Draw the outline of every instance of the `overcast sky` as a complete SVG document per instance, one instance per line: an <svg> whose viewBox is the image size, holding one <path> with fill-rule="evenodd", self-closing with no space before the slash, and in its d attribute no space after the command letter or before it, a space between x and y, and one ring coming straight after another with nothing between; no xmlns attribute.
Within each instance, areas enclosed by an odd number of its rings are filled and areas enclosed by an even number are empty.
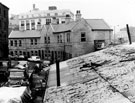
<svg viewBox="0 0 135 103"><path fill-rule="evenodd" d="M17 14L27 12L32 9L32 5L35 4L36 4L36 8L38 8L41 10L47 10L48 8L48 6L57 6L57 9L70 9L74 14L76 11L77 10L81 10L82 16L83 18L90 19L97 19L101 18L105 20L110 26L114 27L115 26L117 28L122 27L126 27L126 24L129 24L129 26L135 26L135 0L0 0L0 2L4 4L9 7L9 14Z"/></svg>

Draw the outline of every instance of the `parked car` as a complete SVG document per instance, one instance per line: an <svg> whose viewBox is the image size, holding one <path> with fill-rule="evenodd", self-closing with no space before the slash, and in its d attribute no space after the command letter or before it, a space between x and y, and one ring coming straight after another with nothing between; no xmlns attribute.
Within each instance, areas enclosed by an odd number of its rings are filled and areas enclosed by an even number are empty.
<svg viewBox="0 0 135 103"><path fill-rule="evenodd" d="M15 69L11 68L13 69L9 69L9 75L7 85L11 86L12 85L16 85L14 86L18 85L16 86L28 85L28 76L29 78L28 73L26 69L14 68Z"/></svg>
<svg viewBox="0 0 135 103"><path fill-rule="evenodd" d="M28 60L39 61L42 59L38 56L31 56L31 58L28 58Z"/></svg>

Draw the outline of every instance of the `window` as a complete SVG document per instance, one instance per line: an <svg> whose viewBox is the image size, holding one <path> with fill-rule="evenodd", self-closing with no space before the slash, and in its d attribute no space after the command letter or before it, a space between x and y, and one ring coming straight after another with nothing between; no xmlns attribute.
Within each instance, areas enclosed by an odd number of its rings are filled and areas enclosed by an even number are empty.
<svg viewBox="0 0 135 103"><path fill-rule="evenodd" d="M48 37L48 43L50 43L50 37Z"/></svg>
<svg viewBox="0 0 135 103"><path fill-rule="evenodd" d="M54 21L56 18L56 17L52 17Z"/></svg>
<svg viewBox="0 0 135 103"><path fill-rule="evenodd" d="M62 43L62 35L60 35L59 38L59 42Z"/></svg>
<svg viewBox="0 0 135 103"><path fill-rule="evenodd" d="M38 54L38 52L36 50L35 53L36 57Z"/></svg>
<svg viewBox="0 0 135 103"><path fill-rule="evenodd" d="M32 57L34 55L32 50L31 53Z"/></svg>
<svg viewBox="0 0 135 103"><path fill-rule="evenodd" d="M41 25L41 19L39 19L37 23L39 25Z"/></svg>
<svg viewBox="0 0 135 103"><path fill-rule="evenodd" d="M85 32L81 32L81 42L85 42L86 40L86 33Z"/></svg>
<svg viewBox="0 0 135 103"><path fill-rule="evenodd" d="M57 19L57 24L59 24L59 19Z"/></svg>
<svg viewBox="0 0 135 103"><path fill-rule="evenodd" d="M67 33L67 42L70 42L70 33Z"/></svg>
<svg viewBox="0 0 135 103"><path fill-rule="evenodd" d="M37 45L37 39L35 39L35 45Z"/></svg>
<svg viewBox="0 0 135 103"><path fill-rule="evenodd" d="M30 25L28 20L26 20L26 30L30 30Z"/></svg>
<svg viewBox="0 0 135 103"><path fill-rule="evenodd" d="M16 50L15 53L16 56L18 54Z"/></svg>
<svg viewBox="0 0 135 103"><path fill-rule="evenodd" d="M60 39L59 41L59 34L57 37L57 41L59 44Z"/></svg>
<svg viewBox="0 0 135 103"><path fill-rule="evenodd" d="M31 29L34 30L35 30L35 20L31 20Z"/></svg>
<svg viewBox="0 0 135 103"><path fill-rule="evenodd" d="M47 43L47 38L45 36L44 41L44 43Z"/></svg>
<svg viewBox="0 0 135 103"><path fill-rule="evenodd" d="M10 46L13 46L13 41L11 39L10 44Z"/></svg>
<svg viewBox="0 0 135 103"><path fill-rule="evenodd" d="M50 43L50 37L46 37L44 38L45 42L43 43Z"/></svg>
<svg viewBox="0 0 135 103"><path fill-rule="evenodd" d="M49 49L48 51L48 57L52 56L51 55L51 53Z"/></svg>
<svg viewBox="0 0 135 103"><path fill-rule="evenodd" d="M31 39L31 45L33 45L33 39Z"/></svg>
<svg viewBox="0 0 135 103"><path fill-rule="evenodd" d="M68 14L66 14L66 17L70 17L70 15Z"/></svg>
<svg viewBox="0 0 135 103"><path fill-rule="evenodd" d="M51 22L51 19L46 19L46 23L48 26Z"/></svg>
<svg viewBox="0 0 135 103"><path fill-rule="evenodd" d="M21 21L21 26L24 26L24 21Z"/></svg>
<svg viewBox="0 0 135 103"><path fill-rule="evenodd" d="M58 13L55 13L55 16L58 16Z"/></svg>
<svg viewBox="0 0 135 103"><path fill-rule="evenodd" d="M6 10L4 10L3 13L4 13L4 17L6 17Z"/></svg>
<svg viewBox="0 0 135 103"><path fill-rule="evenodd" d="M50 13L47 13L47 16L50 16Z"/></svg>
<svg viewBox="0 0 135 103"><path fill-rule="evenodd" d="M19 51L19 54L22 55L22 51Z"/></svg>
<svg viewBox="0 0 135 103"><path fill-rule="evenodd" d="M63 23L65 23L65 21L60 22Z"/></svg>
<svg viewBox="0 0 135 103"><path fill-rule="evenodd" d="M17 40L13 41L15 42L15 47L17 47Z"/></svg>
<svg viewBox="0 0 135 103"><path fill-rule="evenodd" d="M22 46L22 42L23 41L19 40L19 46Z"/></svg>

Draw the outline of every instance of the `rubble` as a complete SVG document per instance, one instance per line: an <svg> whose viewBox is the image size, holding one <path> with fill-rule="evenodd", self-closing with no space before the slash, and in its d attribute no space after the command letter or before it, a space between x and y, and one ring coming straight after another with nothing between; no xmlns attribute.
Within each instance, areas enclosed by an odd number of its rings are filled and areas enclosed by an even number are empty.
<svg viewBox="0 0 135 103"><path fill-rule="evenodd" d="M69 73L73 75L73 76L72 80L68 82L66 86L55 87L51 87L47 89L46 94L44 99L44 103L130 103L135 102L135 61L134 63L135 57L135 45L134 43L131 45L126 44L122 45L119 45L114 47L110 47L100 51L91 53L83 56L78 57L65 61L70 72Z"/></svg>

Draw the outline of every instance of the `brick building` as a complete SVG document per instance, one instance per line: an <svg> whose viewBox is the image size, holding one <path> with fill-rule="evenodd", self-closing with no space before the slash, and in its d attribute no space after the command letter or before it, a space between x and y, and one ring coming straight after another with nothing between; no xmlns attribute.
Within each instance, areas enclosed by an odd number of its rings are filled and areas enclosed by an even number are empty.
<svg viewBox="0 0 135 103"><path fill-rule="evenodd" d="M3 4L1 2L0 4L0 58L7 58L8 56L8 12L9 8Z"/></svg>

